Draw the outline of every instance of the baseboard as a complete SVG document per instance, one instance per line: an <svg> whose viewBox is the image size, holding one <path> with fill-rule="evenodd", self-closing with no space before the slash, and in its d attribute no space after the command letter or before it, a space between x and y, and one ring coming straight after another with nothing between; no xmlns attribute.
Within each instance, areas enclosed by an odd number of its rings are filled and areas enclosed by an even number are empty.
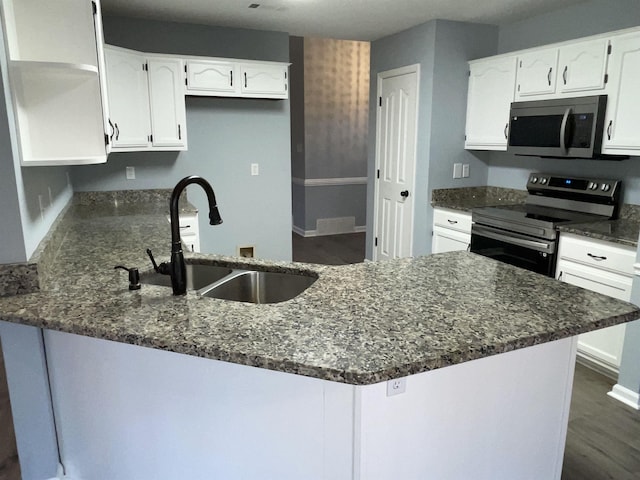
<svg viewBox="0 0 640 480"><path fill-rule="evenodd" d="M611 397L637 410L640 410L640 393L631 390L617 383L608 394Z"/></svg>
<svg viewBox="0 0 640 480"><path fill-rule="evenodd" d="M580 364L597 372L617 382L619 371L613 367L605 364L601 362L589 355L582 352L578 349L576 360Z"/></svg>

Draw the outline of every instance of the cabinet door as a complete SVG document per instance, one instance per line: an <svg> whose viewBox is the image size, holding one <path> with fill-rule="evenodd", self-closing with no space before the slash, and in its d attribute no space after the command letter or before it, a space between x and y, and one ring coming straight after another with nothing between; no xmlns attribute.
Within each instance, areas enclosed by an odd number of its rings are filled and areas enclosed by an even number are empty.
<svg viewBox="0 0 640 480"><path fill-rule="evenodd" d="M518 57L517 82L517 86L515 98L518 100L525 100L533 96L551 94L555 93L557 63L558 61L558 48L549 48L523 54Z"/></svg>
<svg viewBox="0 0 640 480"><path fill-rule="evenodd" d="M239 81L234 62L228 62L201 60L187 60L185 69L187 81L185 91L186 94L202 95L230 96L239 94Z"/></svg>
<svg viewBox="0 0 640 480"><path fill-rule="evenodd" d="M136 52L105 47L105 57L106 63L110 119L112 132L111 137L113 150L143 149L148 147L150 130L147 82L147 76L144 57Z"/></svg>
<svg viewBox="0 0 640 480"><path fill-rule="evenodd" d="M626 301L630 301L632 280L628 277L584 266L565 260L559 260L556 271L558 280L590 290L617 298ZM623 324L579 335L578 350L579 354L608 371L617 374L620 365L625 333L625 325Z"/></svg>
<svg viewBox="0 0 640 480"><path fill-rule="evenodd" d="M152 133L152 147L169 147L173 150L186 149L187 142L186 135L186 114L182 71L183 71L182 60L174 58L148 58L149 97Z"/></svg>
<svg viewBox="0 0 640 480"><path fill-rule="evenodd" d="M13 111L10 120L16 122L20 158L22 166L73 165L106 162L105 125L103 88L102 39L100 1L93 3L89 0L68 0L61 2L14 0L2 0L0 16L2 26L7 65L10 79L7 85L7 101L12 103Z"/></svg>
<svg viewBox="0 0 640 480"><path fill-rule="evenodd" d="M506 150L508 130L510 106L514 98L514 93L516 73L516 57L510 57L484 60L470 64L470 70L467 105L465 148L470 149L495 150Z"/></svg>
<svg viewBox="0 0 640 480"><path fill-rule="evenodd" d="M640 96L637 89L640 84L640 32L634 33L611 38L611 51L608 70L608 100L606 120L606 130L603 140L603 153L612 154L638 155L640 151L640 136L638 128L638 120L640 116Z"/></svg>
<svg viewBox="0 0 640 480"><path fill-rule="evenodd" d="M606 38L593 41L583 42L561 48L559 56L558 92L565 93L602 90L605 86L605 76L608 56L607 52L609 43Z"/></svg>
<svg viewBox="0 0 640 480"><path fill-rule="evenodd" d="M435 226L433 233L432 253L441 253L455 251L467 250L470 244L470 235L454 230Z"/></svg>
<svg viewBox="0 0 640 480"><path fill-rule="evenodd" d="M287 73L288 67L284 65L258 64L241 64L241 90L242 96L249 97L276 98L288 98L288 77Z"/></svg>

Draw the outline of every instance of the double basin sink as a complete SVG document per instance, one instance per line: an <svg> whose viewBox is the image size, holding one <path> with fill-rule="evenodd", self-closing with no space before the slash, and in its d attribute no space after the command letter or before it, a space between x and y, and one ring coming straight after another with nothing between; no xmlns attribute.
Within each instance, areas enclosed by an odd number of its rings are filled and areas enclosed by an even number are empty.
<svg viewBox="0 0 640 480"><path fill-rule="evenodd" d="M258 304L278 303L295 298L315 282L317 277L306 274L254 270L242 268L230 268L225 266L202 264L186 264L187 282L187 290L194 290L197 294L205 297ZM141 283L171 287L170 276L152 272L141 276Z"/></svg>

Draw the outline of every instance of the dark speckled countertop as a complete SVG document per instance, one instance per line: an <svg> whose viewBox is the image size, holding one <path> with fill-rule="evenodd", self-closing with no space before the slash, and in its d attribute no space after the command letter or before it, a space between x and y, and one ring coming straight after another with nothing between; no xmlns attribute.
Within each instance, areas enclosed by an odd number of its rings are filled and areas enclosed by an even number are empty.
<svg viewBox="0 0 640 480"><path fill-rule="evenodd" d="M319 280L295 299L278 304L258 305L198 297L194 292L174 298L168 288L146 285L137 291L128 291L126 273L112 270L115 264L144 267L148 264L144 248L151 247L162 261L169 252L169 228L164 211L143 203L127 208L72 205L56 226L54 254L47 261L49 274L42 282L40 292L0 298L0 319L34 326L357 385L375 383L570 336L638 318L640 311L636 306L467 252L458 252L384 262L374 262L334 267L295 263L265 261L195 254L188 257L190 262L249 266L317 276Z"/></svg>
<svg viewBox="0 0 640 480"><path fill-rule="evenodd" d="M516 190L497 187L468 187L464 188L437 189L433 190L431 205L435 208L447 208L471 213L473 208L508 204L523 203L527 195L527 191ZM574 224L558 227L559 231L633 247L637 247L640 230L640 206L631 204L624 204L621 209L620 214L617 220L579 224Z"/></svg>

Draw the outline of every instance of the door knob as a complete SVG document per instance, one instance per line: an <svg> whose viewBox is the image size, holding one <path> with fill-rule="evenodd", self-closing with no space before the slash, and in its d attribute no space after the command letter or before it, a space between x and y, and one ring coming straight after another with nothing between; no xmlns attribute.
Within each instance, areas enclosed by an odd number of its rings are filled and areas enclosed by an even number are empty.
<svg viewBox="0 0 640 480"><path fill-rule="evenodd" d="M407 198L409 195L409 191L407 190L403 190L405 191L400 192L401 197Z"/></svg>

